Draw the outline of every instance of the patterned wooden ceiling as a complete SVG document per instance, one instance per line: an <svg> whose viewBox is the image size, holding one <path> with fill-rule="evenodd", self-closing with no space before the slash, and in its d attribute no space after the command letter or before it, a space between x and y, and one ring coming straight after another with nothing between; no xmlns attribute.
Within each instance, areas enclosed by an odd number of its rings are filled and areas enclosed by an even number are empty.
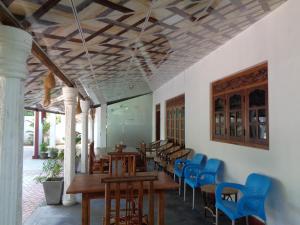
<svg viewBox="0 0 300 225"><path fill-rule="evenodd" d="M154 1L146 0L9 0L3 0L7 7L22 23L57 66L64 72L66 76L76 84L83 96L91 98L95 104L113 101L124 98L150 92L175 76L186 68L214 50L280 5L287 0L158 0ZM32 56L28 61L29 76L26 81L25 100L25 105L35 107L42 103L43 95L43 78L48 69ZM57 86L53 91L51 108L61 110L61 91L62 81L57 80Z"/></svg>

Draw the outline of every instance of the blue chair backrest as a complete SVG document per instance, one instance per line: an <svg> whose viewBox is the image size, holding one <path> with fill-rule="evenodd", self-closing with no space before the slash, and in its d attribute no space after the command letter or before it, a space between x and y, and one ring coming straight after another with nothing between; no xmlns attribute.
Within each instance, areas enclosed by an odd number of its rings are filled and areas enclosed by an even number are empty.
<svg viewBox="0 0 300 225"><path fill-rule="evenodd" d="M195 154L191 160L191 163L194 164L202 164L205 158L205 155L201 154L202 153L199 153Z"/></svg>
<svg viewBox="0 0 300 225"><path fill-rule="evenodd" d="M263 196L267 197L265 196L267 195L271 185L271 178L267 176L255 173L251 173L247 178L246 183L245 187L246 185L247 192L249 192L252 194L254 194Z"/></svg>
<svg viewBox="0 0 300 225"><path fill-rule="evenodd" d="M215 159L209 159L206 163L206 164L204 168L203 172L208 172L213 174L208 174L203 177L202 178L202 182L206 183L207 184L212 184L216 183L216 179L219 168L220 169L222 162L221 160Z"/></svg>
<svg viewBox="0 0 300 225"><path fill-rule="evenodd" d="M204 168L205 173L206 172L217 173L221 166L222 161L217 159L209 159L206 164Z"/></svg>

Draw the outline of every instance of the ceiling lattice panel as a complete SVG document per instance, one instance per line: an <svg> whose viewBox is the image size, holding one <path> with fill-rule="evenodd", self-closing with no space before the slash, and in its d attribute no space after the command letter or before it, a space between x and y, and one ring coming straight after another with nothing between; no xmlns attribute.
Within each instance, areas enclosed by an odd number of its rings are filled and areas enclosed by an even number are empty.
<svg viewBox="0 0 300 225"><path fill-rule="evenodd" d="M9 9L22 23L53 61L78 88L85 97L90 97L96 104L104 101L108 102L149 92L157 88L197 61L205 56L282 4L286 0L159 0L154 1L144 0L11 0L6 2ZM31 106L41 104L43 96L43 77L47 72L47 68L32 56L28 61L29 76L26 81L26 105ZM60 99L62 82L57 81L57 87L53 92L52 98ZM53 104L59 106L55 99Z"/></svg>

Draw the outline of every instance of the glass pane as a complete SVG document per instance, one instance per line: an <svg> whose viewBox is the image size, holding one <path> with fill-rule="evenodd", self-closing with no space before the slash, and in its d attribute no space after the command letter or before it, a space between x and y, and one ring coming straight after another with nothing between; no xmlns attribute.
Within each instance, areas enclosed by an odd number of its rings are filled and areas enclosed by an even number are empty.
<svg viewBox="0 0 300 225"><path fill-rule="evenodd" d="M236 136L236 132L235 127L234 125L230 125L230 136Z"/></svg>
<svg viewBox="0 0 300 225"><path fill-rule="evenodd" d="M239 137L243 136L243 129L242 125L237 125L236 129L237 133L238 138Z"/></svg>
<svg viewBox="0 0 300 225"><path fill-rule="evenodd" d="M224 111L224 100L220 98L219 98L215 100L215 109L216 113L218 111Z"/></svg>
<svg viewBox="0 0 300 225"><path fill-rule="evenodd" d="M219 115L220 119L220 122L223 123L225 122L225 119L224 114L220 113Z"/></svg>
<svg viewBox="0 0 300 225"><path fill-rule="evenodd" d="M220 130L220 126L216 126L215 129L215 133L216 135L220 135L221 131Z"/></svg>
<svg viewBox="0 0 300 225"><path fill-rule="evenodd" d="M236 114L237 120L238 123L242 123L242 117L241 112L237 112Z"/></svg>
<svg viewBox="0 0 300 225"><path fill-rule="evenodd" d="M257 138L257 133L256 126L254 125L252 125L248 128L250 128L250 138Z"/></svg>
<svg viewBox="0 0 300 225"><path fill-rule="evenodd" d="M230 122L231 124L236 122L235 117L235 113L230 113Z"/></svg>
<svg viewBox="0 0 300 225"><path fill-rule="evenodd" d="M121 142L122 142L128 146L137 146L142 139L147 143L151 143L152 127L152 123L151 121L152 115L151 111L152 107L152 95L146 95L137 98L128 100L118 103L112 104L107 106L107 132L106 136L107 140L107 147L113 147Z"/></svg>
<svg viewBox="0 0 300 225"><path fill-rule="evenodd" d="M241 95L235 95L231 96L229 100L230 110L231 110L241 109L242 100Z"/></svg>
<svg viewBox="0 0 300 225"><path fill-rule="evenodd" d="M249 94L249 106L252 107L264 106L265 104L265 90L255 89L257 90L255 90Z"/></svg>
<svg viewBox="0 0 300 225"><path fill-rule="evenodd" d="M266 126L267 125L259 125L259 130L258 128L259 136L258 134L259 139L263 139L266 140L267 139Z"/></svg>
<svg viewBox="0 0 300 225"><path fill-rule="evenodd" d="M249 121L252 122L256 122L256 110L250 110L249 113Z"/></svg>
<svg viewBox="0 0 300 225"><path fill-rule="evenodd" d="M226 135L225 134L225 124L221 124L221 131L220 131L222 136Z"/></svg>
<svg viewBox="0 0 300 225"><path fill-rule="evenodd" d="M219 122L219 114L216 114L215 117L215 121L217 125Z"/></svg>
<svg viewBox="0 0 300 225"><path fill-rule="evenodd" d="M265 109L262 109L258 110L258 118L260 123L265 123L266 121L266 116Z"/></svg>

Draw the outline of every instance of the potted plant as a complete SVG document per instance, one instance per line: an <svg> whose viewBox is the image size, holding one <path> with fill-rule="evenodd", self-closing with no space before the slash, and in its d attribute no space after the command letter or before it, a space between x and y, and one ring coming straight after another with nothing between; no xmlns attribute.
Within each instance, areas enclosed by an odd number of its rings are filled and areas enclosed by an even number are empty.
<svg viewBox="0 0 300 225"><path fill-rule="evenodd" d="M53 159L57 158L58 154L58 149L56 148L48 148L49 157L52 159Z"/></svg>
<svg viewBox="0 0 300 225"><path fill-rule="evenodd" d="M81 156L80 151L80 149L76 148L75 159L75 172L78 172L79 170L79 165ZM64 150L63 150L59 152L57 156L57 159L61 160L62 163L64 159Z"/></svg>
<svg viewBox="0 0 300 225"><path fill-rule="evenodd" d="M47 150L48 152L47 144L44 142L40 144L40 157L41 159L45 159L48 158L48 154Z"/></svg>
<svg viewBox="0 0 300 225"><path fill-rule="evenodd" d="M51 205L60 204L61 202L63 191L63 177L61 177L62 170L63 168L61 160L57 159L49 159L43 163L42 171L40 175L34 178L36 182L44 184L43 185L44 191L47 205Z"/></svg>

